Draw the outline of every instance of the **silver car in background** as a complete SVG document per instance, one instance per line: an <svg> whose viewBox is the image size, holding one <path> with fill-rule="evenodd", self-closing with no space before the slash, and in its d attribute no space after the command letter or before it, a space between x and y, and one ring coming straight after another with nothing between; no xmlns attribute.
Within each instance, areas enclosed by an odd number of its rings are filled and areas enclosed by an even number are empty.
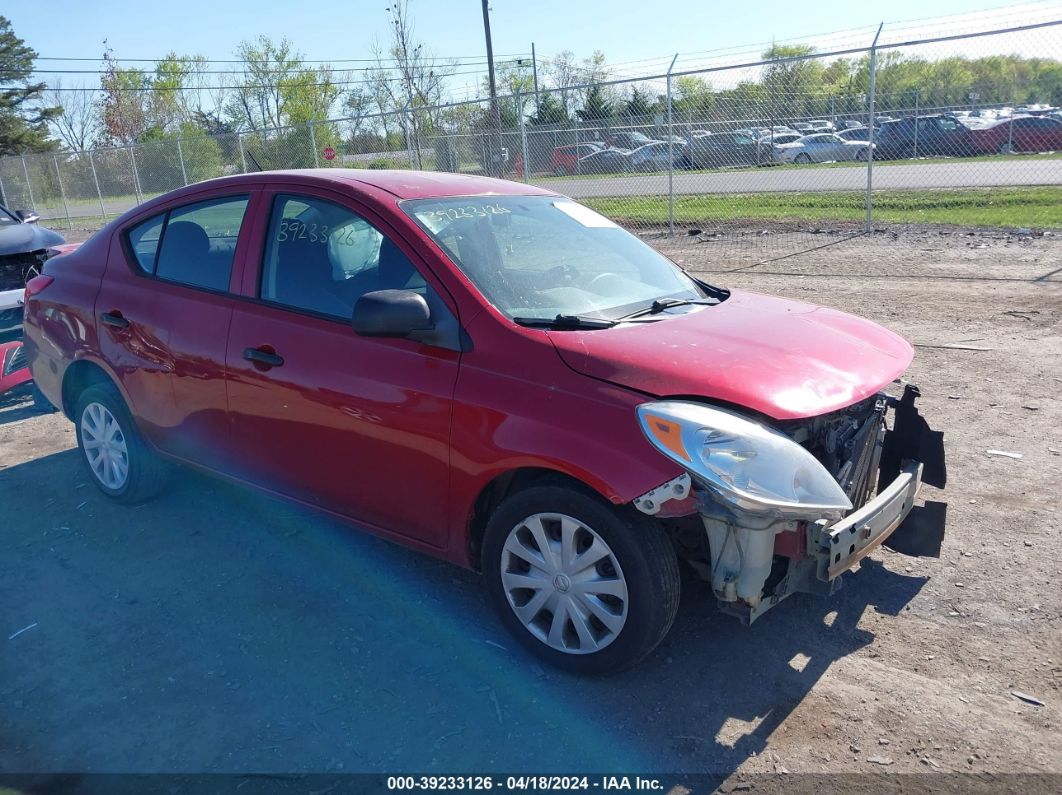
<svg viewBox="0 0 1062 795"><path fill-rule="evenodd" d="M865 141L849 141L831 133L820 133L805 136L791 143L774 145L773 158L776 163L820 163L832 161L866 161L872 145Z"/></svg>

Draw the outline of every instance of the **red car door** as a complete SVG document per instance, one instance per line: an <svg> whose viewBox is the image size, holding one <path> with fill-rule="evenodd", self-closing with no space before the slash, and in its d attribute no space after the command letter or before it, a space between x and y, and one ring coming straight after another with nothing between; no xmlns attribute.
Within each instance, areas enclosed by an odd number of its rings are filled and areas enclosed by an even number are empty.
<svg viewBox="0 0 1062 795"><path fill-rule="evenodd" d="M434 319L446 315L456 325L453 304L413 250L376 216L347 197L321 189L278 187L265 197L255 249L247 261L262 263L258 274L249 269L242 288L245 298L234 308L227 354L231 446L240 463L239 475L262 486L433 548L445 547L451 408L460 352L407 339L358 337L353 331L349 319L356 299L366 292L384 288L417 290L428 299Z"/></svg>
<svg viewBox="0 0 1062 795"><path fill-rule="evenodd" d="M136 220L118 233L110 249L105 273L95 305L101 355L116 375L143 432L161 449L196 463L218 467L224 457L227 429L224 370L226 340L233 307L229 281L238 282L238 267L247 238L240 231L256 192L246 190L227 195L190 199Z"/></svg>

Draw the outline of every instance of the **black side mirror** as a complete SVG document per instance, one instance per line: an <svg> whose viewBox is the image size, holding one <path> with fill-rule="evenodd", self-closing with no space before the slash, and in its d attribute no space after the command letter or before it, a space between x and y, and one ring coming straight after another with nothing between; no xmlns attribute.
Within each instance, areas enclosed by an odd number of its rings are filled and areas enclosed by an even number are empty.
<svg viewBox="0 0 1062 795"><path fill-rule="evenodd" d="M15 215L24 223L31 224L36 223L40 218L39 214L31 210L20 209L16 211Z"/></svg>
<svg viewBox="0 0 1062 795"><path fill-rule="evenodd" d="M432 325L429 307L424 297L414 291L406 290L385 289L366 293L357 300L352 315L352 327L357 334L367 336L390 337L405 337L415 332L432 330Z"/></svg>

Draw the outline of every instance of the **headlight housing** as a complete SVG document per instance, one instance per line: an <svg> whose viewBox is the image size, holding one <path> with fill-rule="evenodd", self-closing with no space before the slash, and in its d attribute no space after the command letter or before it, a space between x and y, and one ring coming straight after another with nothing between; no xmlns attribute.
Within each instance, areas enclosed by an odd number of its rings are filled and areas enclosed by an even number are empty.
<svg viewBox="0 0 1062 795"><path fill-rule="evenodd" d="M640 425L648 440L662 453L678 463L725 504L746 512L807 519L836 518L851 510L852 504L837 482L812 454L780 432L731 411L687 401L669 400L641 404L637 409Z"/></svg>

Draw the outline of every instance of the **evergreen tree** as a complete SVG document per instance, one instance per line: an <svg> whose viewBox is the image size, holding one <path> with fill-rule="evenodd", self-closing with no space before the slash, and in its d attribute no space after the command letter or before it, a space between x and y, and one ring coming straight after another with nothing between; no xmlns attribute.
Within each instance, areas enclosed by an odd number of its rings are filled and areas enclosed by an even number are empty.
<svg viewBox="0 0 1062 795"><path fill-rule="evenodd" d="M57 148L57 143L48 138L48 121L62 113L59 107L48 108L44 106L45 82L30 82L37 53L15 35L7 18L0 16L0 63L3 67L0 73L0 155L13 154L30 151L45 151Z"/></svg>

